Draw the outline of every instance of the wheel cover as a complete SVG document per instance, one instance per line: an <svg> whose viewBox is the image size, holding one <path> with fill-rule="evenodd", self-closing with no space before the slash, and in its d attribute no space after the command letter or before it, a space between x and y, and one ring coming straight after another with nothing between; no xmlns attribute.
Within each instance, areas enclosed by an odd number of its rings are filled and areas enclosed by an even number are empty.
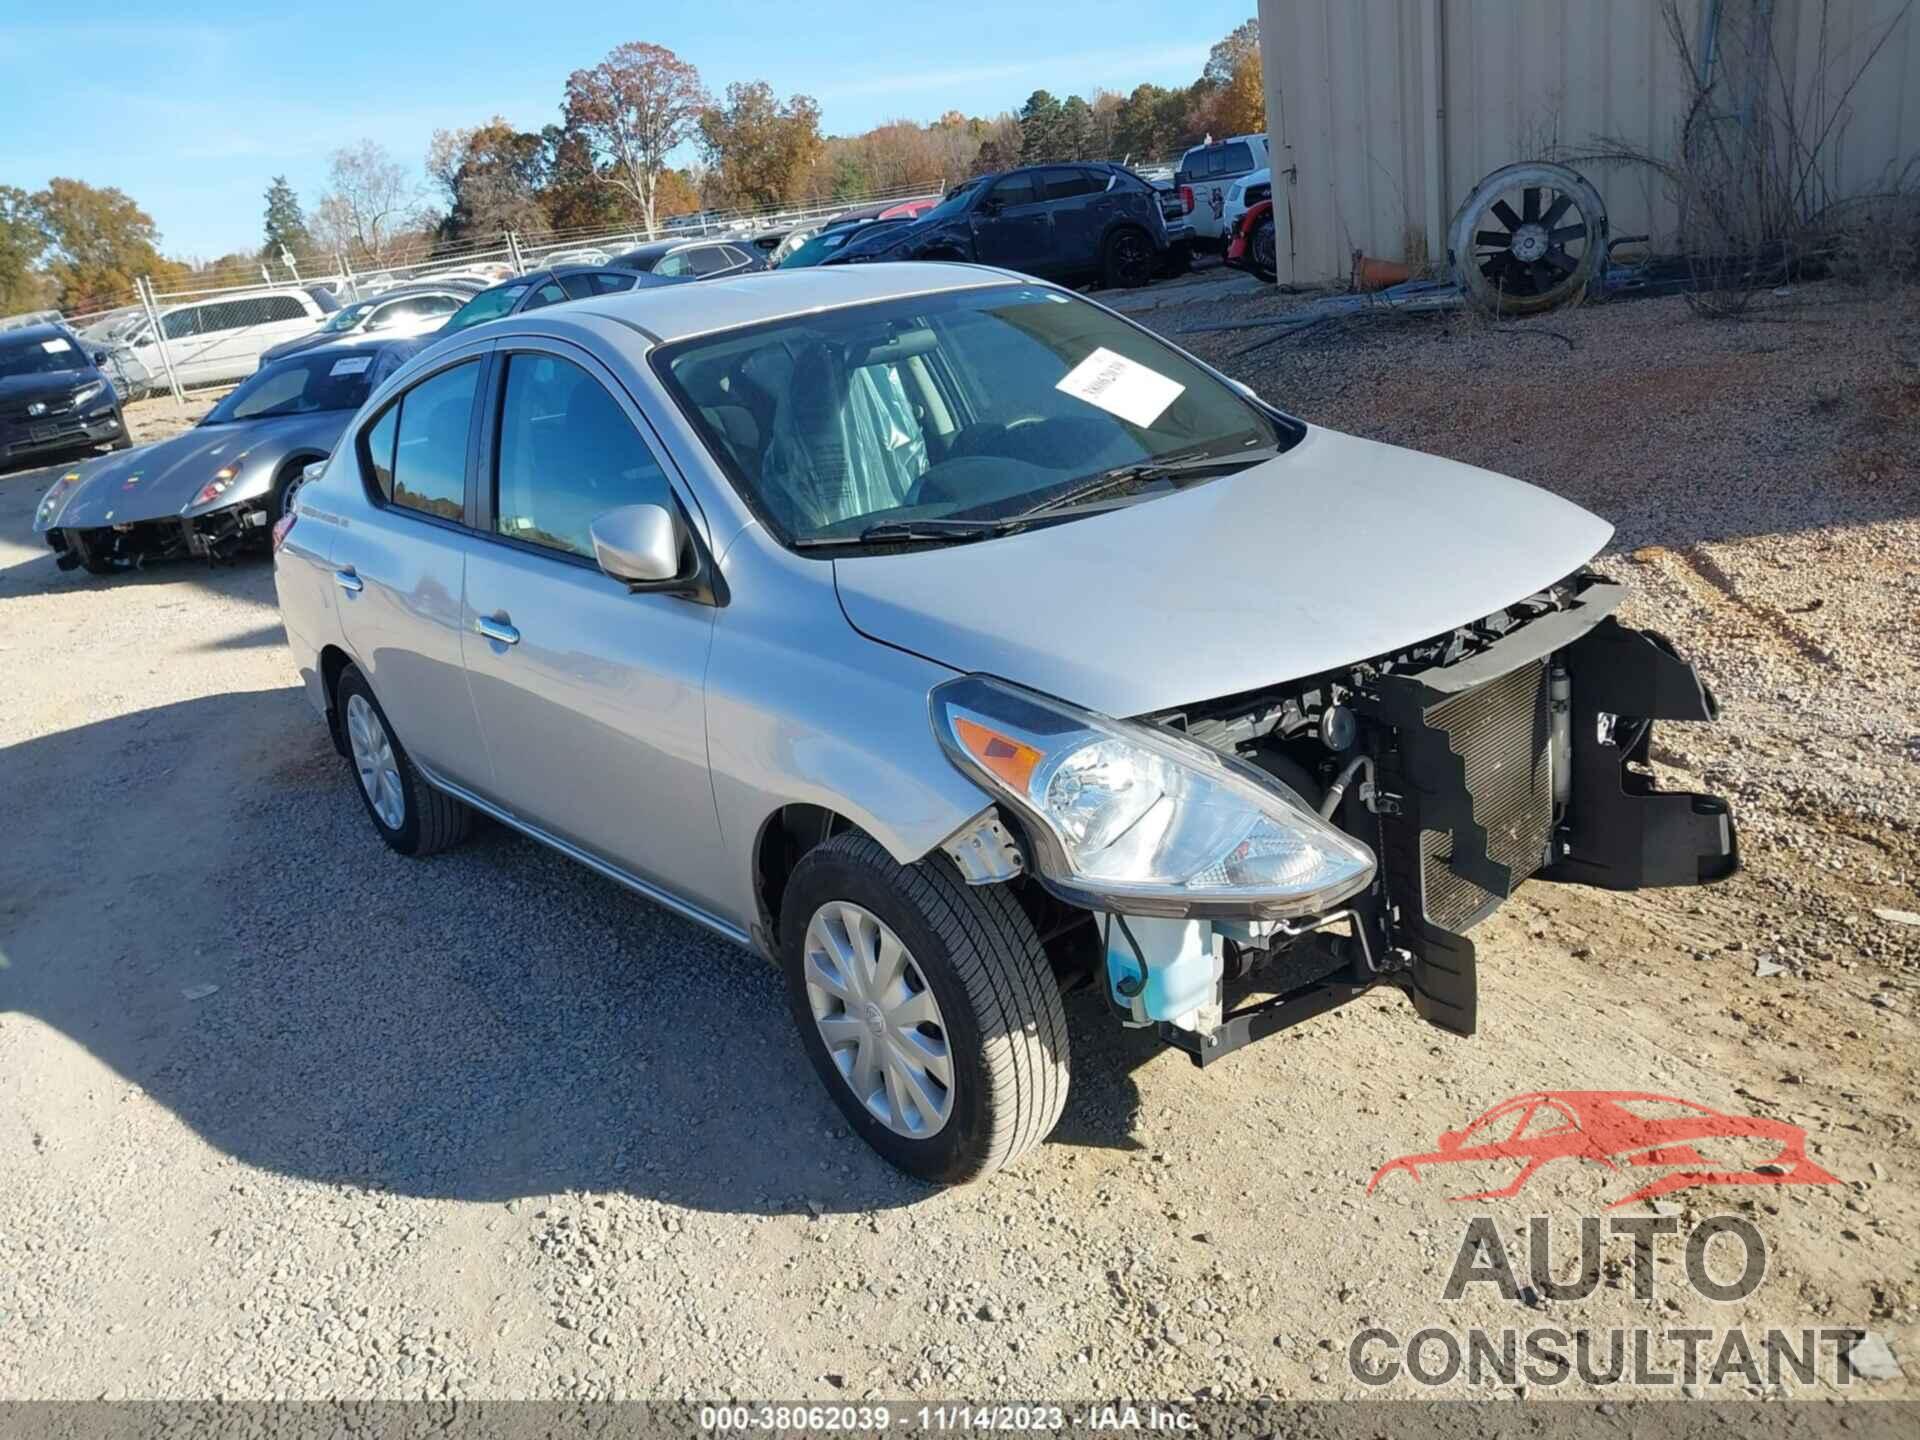
<svg viewBox="0 0 1920 1440"><path fill-rule="evenodd" d="M907 1138L924 1139L940 1132L952 1114L953 1068L944 1019L926 979L900 939L875 914L852 902L831 901L815 911L804 938L804 977L809 1005L830 1059L858 1102L878 1121Z"/></svg>
<svg viewBox="0 0 1920 1440"><path fill-rule="evenodd" d="M347 699L346 722L351 754L364 792L377 817L388 829L398 831L405 822L405 801L391 740L378 714L364 696L356 693Z"/></svg>
<svg viewBox="0 0 1920 1440"><path fill-rule="evenodd" d="M1116 274L1122 279L1130 281L1140 280L1150 272L1151 260L1145 241L1130 231L1117 237L1114 242Z"/></svg>

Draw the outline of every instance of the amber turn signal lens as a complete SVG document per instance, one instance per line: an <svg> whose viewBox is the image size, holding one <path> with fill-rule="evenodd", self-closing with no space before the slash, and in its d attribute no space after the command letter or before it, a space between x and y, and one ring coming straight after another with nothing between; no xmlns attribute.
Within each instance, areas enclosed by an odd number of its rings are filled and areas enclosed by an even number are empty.
<svg viewBox="0 0 1920 1440"><path fill-rule="evenodd" d="M952 722L955 735L977 762L1019 794L1026 794L1033 774L1043 757L1039 750L964 717L955 716Z"/></svg>

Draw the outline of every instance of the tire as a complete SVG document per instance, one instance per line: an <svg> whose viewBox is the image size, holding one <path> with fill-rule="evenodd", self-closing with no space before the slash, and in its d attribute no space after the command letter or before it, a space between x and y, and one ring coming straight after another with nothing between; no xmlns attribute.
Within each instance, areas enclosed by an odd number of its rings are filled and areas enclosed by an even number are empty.
<svg viewBox="0 0 1920 1440"><path fill-rule="evenodd" d="M1118 230L1109 237L1102 251L1102 281L1107 288L1137 288L1150 284L1156 262L1152 243L1145 233L1128 225Z"/></svg>
<svg viewBox="0 0 1920 1440"><path fill-rule="evenodd" d="M275 479L268 501L268 530L285 516L288 501L299 484L308 462L298 461L285 467Z"/></svg>
<svg viewBox="0 0 1920 1440"><path fill-rule="evenodd" d="M350 764L354 767L356 787L376 830L395 852L420 859L459 844L471 834L475 817L470 807L427 784L408 756L361 672L350 664L343 669L335 688L335 709ZM378 779L388 815L376 806L362 761L377 761L380 753L371 728L377 725L377 740L384 740L392 766L392 780ZM367 737L355 736L353 727L369 726Z"/></svg>
<svg viewBox="0 0 1920 1440"><path fill-rule="evenodd" d="M1276 225L1270 213L1259 221L1249 239L1247 250L1247 262L1262 279L1277 280Z"/></svg>
<svg viewBox="0 0 1920 1440"><path fill-rule="evenodd" d="M904 868L869 836L845 831L804 855L787 883L780 920L781 952L793 1016L815 1071L853 1127L887 1161L916 1178L939 1184L967 1183L1002 1169L1045 1140L1059 1119L1069 1087L1068 1039L1060 990L1031 920L1006 886L968 887L942 856ZM815 1004L843 1005L826 987L834 957L813 945L815 920L830 927L849 905L892 932L906 950L898 993L917 1003L916 975L933 1000L938 1042L950 1072L951 1086L928 1086L948 1107L939 1124L922 1124L923 1134L907 1134L863 1102L853 1086L870 1034L883 1052L898 1055L928 1027L880 1038L876 1027L830 1052ZM847 1004L827 1021L879 1024ZM893 1105L891 1087L875 1097L883 1108Z"/></svg>
<svg viewBox="0 0 1920 1440"><path fill-rule="evenodd" d="M67 530L66 535L68 548L77 557L82 568L90 575L99 576L111 575L119 568L108 555L103 555L93 542L77 530Z"/></svg>
<svg viewBox="0 0 1920 1440"><path fill-rule="evenodd" d="M123 433L121 437L110 444L109 450L113 452L125 451L133 446L133 441L130 436Z"/></svg>

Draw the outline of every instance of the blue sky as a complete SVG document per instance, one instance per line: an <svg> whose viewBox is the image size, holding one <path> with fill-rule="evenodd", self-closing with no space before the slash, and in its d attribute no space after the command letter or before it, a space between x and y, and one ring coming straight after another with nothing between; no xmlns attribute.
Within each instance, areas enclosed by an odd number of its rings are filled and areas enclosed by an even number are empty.
<svg viewBox="0 0 1920 1440"><path fill-rule="evenodd" d="M211 21L179 18L183 5L90 3L67 10L0 0L0 182L35 190L56 174L122 188L154 216L168 254L206 258L259 244L263 192L274 173L285 173L308 204L319 194L331 150L368 136L408 164L420 165L433 129L481 122L496 112L528 130L556 120L566 75L629 39L662 43L694 63L716 93L731 81L765 79L782 95L805 92L819 100L827 133L852 133L894 117L928 120L951 108L984 115L1016 107L1037 86L1061 95L1141 83L1187 83L1198 74L1211 44L1255 13L1255 0L1108 0L1104 3L888 0L880 4L725 3L545 8L500 0L468 0L457 8L340 0L287 7L229 0Z"/></svg>

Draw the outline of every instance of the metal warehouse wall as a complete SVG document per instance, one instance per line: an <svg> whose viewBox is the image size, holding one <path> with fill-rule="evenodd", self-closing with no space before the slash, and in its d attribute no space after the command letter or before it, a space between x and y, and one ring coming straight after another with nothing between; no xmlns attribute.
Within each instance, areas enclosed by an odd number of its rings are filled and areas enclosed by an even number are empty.
<svg viewBox="0 0 1920 1440"><path fill-rule="evenodd" d="M1279 213L1280 280L1319 284L1347 274L1353 249L1381 258L1444 259L1446 225L1454 209L1480 177L1503 164L1607 137L1671 154L1687 102L1687 85L1656 0L1259 0L1262 44ZM1822 81L1835 92L1859 70L1875 38L1896 21L1899 25L1852 94L1838 151L1839 177L1848 189L1872 187L1920 149L1920 15L1901 16L1906 0L1774 0L1776 43L1794 62L1796 92L1807 95ZM1643 167L1582 167L1603 193L1613 234L1669 234L1675 221L1671 202ZM1723 33L1747 23L1762 0L1723 0ZM1681 13L1693 38L1713 0L1682 0ZM1822 13L1827 17L1825 56L1819 49Z"/></svg>

